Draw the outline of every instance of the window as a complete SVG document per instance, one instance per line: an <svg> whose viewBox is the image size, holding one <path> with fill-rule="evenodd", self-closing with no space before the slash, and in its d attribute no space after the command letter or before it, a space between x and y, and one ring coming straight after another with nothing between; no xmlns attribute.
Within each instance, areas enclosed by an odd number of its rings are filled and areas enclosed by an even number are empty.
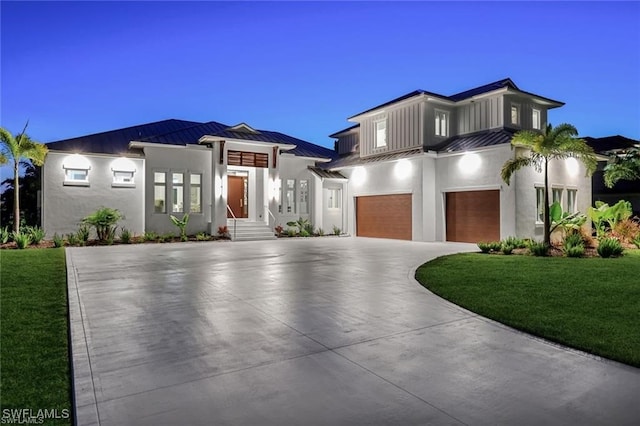
<svg viewBox="0 0 640 426"><path fill-rule="evenodd" d="M65 169L65 183L88 183L88 169Z"/></svg>
<svg viewBox="0 0 640 426"><path fill-rule="evenodd" d="M286 204L286 213L291 213L296 214L295 180L291 179L287 179L285 189L285 195L284 199Z"/></svg>
<svg viewBox="0 0 640 426"><path fill-rule="evenodd" d="M202 174L190 174L190 213L202 213Z"/></svg>
<svg viewBox="0 0 640 426"><path fill-rule="evenodd" d="M577 211L577 190L575 189L568 189L567 192L567 211L570 213L576 213Z"/></svg>
<svg viewBox="0 0 640 426"><path fill-rule="evenodd" d="M545 196L543 187L536 187L536 222L540 223L544 222L544 212Z"/></svg>
<svg viewBox="0 0 640 426"><path fill-rule="evenodd" d="M327 205L329 209L338 209L340 208L341 200L341 189L339 189L333 188L328 190L329 194L328 195L328 201Z"/></svg>
<svg viewBox="0 0 640 426"><path fill-rule="evenodd" d="M130 171L113 171L113 184L130 185L134 184L134 172Z"/></svg>
<svg viewBox="0 0 640 426"><path fill-rule="evenodd" d="M541 129L541 117L540 110L536 109L532 109L532 125L533 129Z"/></svg>
<svg viewBox="0 0 640 426"><path fill-rule="evenodd" d="M184 173L172 173L172 212L184 212Z"/></svg>
<svg viewBox="0 0 640 426"><path fill-rule="evenodd" d="M562 207L562 197L563 189L561 188L553 188L552 191L552 203L558 202Z"/></svg>
<svg viewBox="0 0 640 426"><path fill-rule="evenodd" d="M378 148L387 146L387 119L384 120L376 121L375 124L376 133L375 138L375 147Z"/></svg>
<svg viewBox="0 0 640 426"><path fill-rule="evenodd" d="M444 137L448 136L448 113L443 111L435 111L435 135Z"/></svg>
<svg viewBox="0 0 640 426"><path fill-rule="evenodd" d="M162 172L154 172L154 213L166 213L166 173Z"/></svg>
<svg viewBox="0 0 640 426"><path fill-rule="evenodd" d="M517 104L511 104L511 124L518 125L520 124L520 106Z"/></svg>
<svg viewBox="0 0 640 426"><path fill-rule="evenodd" d="M300 214L309 214L308 197L309 192L308 187L308 180L300 180L299 184L300 186L300 209L299 207Z"/></svg>

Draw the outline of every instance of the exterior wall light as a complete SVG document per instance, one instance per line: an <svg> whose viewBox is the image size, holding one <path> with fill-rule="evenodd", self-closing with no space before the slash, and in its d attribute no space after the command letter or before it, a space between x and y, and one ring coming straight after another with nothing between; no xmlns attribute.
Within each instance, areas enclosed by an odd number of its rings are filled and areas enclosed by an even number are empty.
<svg viewBox="0 0 640 426"><path fill-rule="evenodd" d="M472 174L478 171L482 163L482 158L476 153L468 153L463 154L458 163L459 170L464 174Z"/></svg>
<svg viewBox="0 0 640 426"><path fill-rule="evenodd" d="M364 183L366 179L366 175L367 175L365 168L361 166L357 166L354 170L351 177L354 183L354 184L359 185Z"/></svg>
<svg viewBox="0 0 640 426"><path fill-rule="evenodd" d="M578 161L576 158L570 157L571 158L567 158L565 164L567 172L569 176L574 177L578 175L580 166L579 165Z"/></svg>
<svg viewBox="0 0 640 426"><path fill-rule="evenodd" d="M401 159L395 164L394 169L394 174L397 179L406 179L411 175L413 166L409 160L405 159Z"/></svg>
<svg viewBox="0 0 640 426"><path fill-rule="evenodd" d="M68 169L78 169L87 170L91 169L91 164L89 160L84 156L76 153L66 157L63 163L63 168Z"/></svg>

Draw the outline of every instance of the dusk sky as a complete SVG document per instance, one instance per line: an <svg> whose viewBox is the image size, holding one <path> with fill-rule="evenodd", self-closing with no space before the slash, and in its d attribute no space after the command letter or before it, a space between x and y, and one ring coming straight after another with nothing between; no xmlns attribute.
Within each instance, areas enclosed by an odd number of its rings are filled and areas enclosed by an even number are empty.
<svg viewBox="0 0 640 426"><path fill-rule="evenodd" d="M11 2L1 1L1 125L15 133L29 120L29 134L38 141L46 142L170 118L200 121L213 120L232 125L243 121L256 128L274 130L326 146L334 144L328 135L350 125L347 117L419 88L447 95L510 76L521 89L565 102L565 106L549 113L551 123L574 123L582 136L620 135L640 139L640 2L321 2Z"/></svg>

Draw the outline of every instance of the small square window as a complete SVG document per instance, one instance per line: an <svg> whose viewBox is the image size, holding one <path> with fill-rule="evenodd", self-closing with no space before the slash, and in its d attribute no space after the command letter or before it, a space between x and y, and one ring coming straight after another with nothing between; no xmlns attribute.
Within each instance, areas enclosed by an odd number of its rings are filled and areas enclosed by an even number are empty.
<svg viewBox="0 0 640 426"><path fill-rule="evenodd" d="M375 122L375 127L376 131L375 138L375 148L387 147L387 119Z"/></svg>

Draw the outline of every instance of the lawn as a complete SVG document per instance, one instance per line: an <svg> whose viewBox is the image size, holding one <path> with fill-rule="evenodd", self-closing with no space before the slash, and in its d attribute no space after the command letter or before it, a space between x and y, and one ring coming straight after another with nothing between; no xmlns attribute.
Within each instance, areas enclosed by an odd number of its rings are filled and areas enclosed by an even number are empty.
<svg viewBox="0 0 640 426"><path fill-rule="evenodd" d="M71 412L67 317L66 275L64 249L31 249L27 250L0 250L0 360L1 364L0 387L0 415L4 416L7 409L31 409L35 416L38 410L56 410L60 416L64 411ZM47 420L42 424L71 425L71 419Z"/></svg>
<svg viewBox="0 0 640 426"><path fill-rule="evenodd" d="M640 250L628 250L623 257L610 259L592 258L547 258L527 256L509 256L474 253L452 255L436 259L421 266L416 273L416 279L432 292L469 310L520 330L572 347L634 366L640 367Z"/></svg>

